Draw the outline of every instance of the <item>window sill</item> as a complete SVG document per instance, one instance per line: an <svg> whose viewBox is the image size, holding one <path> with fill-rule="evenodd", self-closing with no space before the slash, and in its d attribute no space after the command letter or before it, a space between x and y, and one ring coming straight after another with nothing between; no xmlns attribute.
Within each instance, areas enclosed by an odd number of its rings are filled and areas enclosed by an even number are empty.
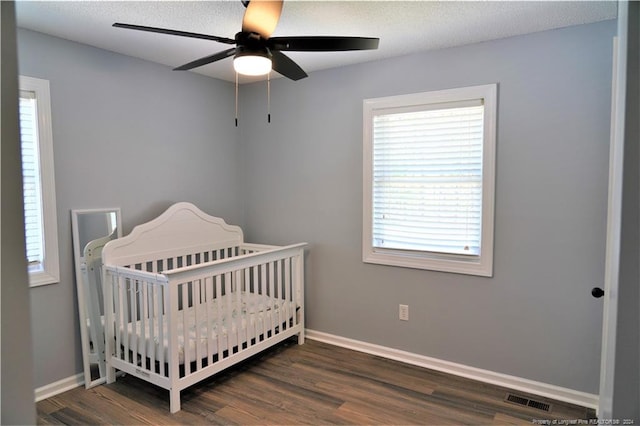
<svg viewBox="0 0 640 426"><path fill-rule="evenodd" d="M57 284L60 280L58 274L53 273L45 271L40 271L36 272L29 272L29 287L34 288L32 287L37 287L52 284Z"/></svg>
<svg viewBox="0 0 640 426"><path fill-rule="evenodd" d="M489 256L471 257L441 254L433 255L426 253L419 255L408 254L404 252L389 250L380 251L374 250L369 250L363 254L363 262L367 263L426 270L462 274L486 277L492 277L493 273L492 268L492 260Z"/></svg>

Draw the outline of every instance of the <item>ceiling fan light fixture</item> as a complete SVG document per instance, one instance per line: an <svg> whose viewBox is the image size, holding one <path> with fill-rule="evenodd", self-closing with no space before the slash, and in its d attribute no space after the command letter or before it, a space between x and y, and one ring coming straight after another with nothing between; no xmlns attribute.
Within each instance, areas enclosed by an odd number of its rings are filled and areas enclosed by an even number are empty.
<svg viewBox="0 0 640 426"><path fill-rule="evenodd" d="M260 52L253 52L249 53L238 53L234 58L234 68L237 73L244 75L254 76L267 75L272 69L272 62L269 56Z"/></svg>

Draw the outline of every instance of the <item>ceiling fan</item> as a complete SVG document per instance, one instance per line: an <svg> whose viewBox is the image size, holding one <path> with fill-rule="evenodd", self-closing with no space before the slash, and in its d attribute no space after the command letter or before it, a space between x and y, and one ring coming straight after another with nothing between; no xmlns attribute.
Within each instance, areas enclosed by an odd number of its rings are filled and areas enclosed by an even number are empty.
<svg viewBox="0 0 640 426"><path fill-rule="evenodd" d="M178 67L173 70L188 70L234 56L234 68L239 74L250 75L267 75L272 69L291 80L299 80L308 76L304 70L281 51L323 52L378 49L379 38L362 37L314 36L271 37L278 23L283 5L283 0L268 1L260 0L241 0L246 8L243 19L241 31L236 34L235 39L168 29L120 23L113 23L114 27L209 40L236 46L226 50L201 58Z"/></svg>

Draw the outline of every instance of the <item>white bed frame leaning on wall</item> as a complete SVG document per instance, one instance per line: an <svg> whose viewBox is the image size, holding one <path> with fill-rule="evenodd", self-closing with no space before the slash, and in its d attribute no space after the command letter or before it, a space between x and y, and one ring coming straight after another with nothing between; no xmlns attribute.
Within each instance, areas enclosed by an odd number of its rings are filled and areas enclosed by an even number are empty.
<svg viewBox="0 0 640 426"><path fill-rule="evenodd" d="M244 243L241 228L226 224L224 220L207 215L190 203L176 203L156 219L138 226L126 237L109 242L103 249L104 273L104 298L107 383L115 382L117 369L133 375L170 391L170 412L180 411L180 391L294 335L298 335L298 343L304 343L304 243L282 247Z"/></svg>

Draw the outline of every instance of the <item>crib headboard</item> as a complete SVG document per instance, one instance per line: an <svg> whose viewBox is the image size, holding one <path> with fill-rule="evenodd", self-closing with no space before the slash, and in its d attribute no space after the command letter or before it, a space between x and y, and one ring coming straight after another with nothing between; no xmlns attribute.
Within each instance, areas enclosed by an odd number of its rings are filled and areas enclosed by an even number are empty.
<svg viewBox="0 0 640 426"><path fill-rule="evenodd" d="M243 233L240 227L227 224L223 219L211 216L203 212L194 205L186 202L181 202L173 205L158 217L146 223L136 226L129 235L119 239L111 241L104 247L102 255L104 263L110 265L122 266L202 251L212 247L229 247L238 246L243 243Z"/></svg>

